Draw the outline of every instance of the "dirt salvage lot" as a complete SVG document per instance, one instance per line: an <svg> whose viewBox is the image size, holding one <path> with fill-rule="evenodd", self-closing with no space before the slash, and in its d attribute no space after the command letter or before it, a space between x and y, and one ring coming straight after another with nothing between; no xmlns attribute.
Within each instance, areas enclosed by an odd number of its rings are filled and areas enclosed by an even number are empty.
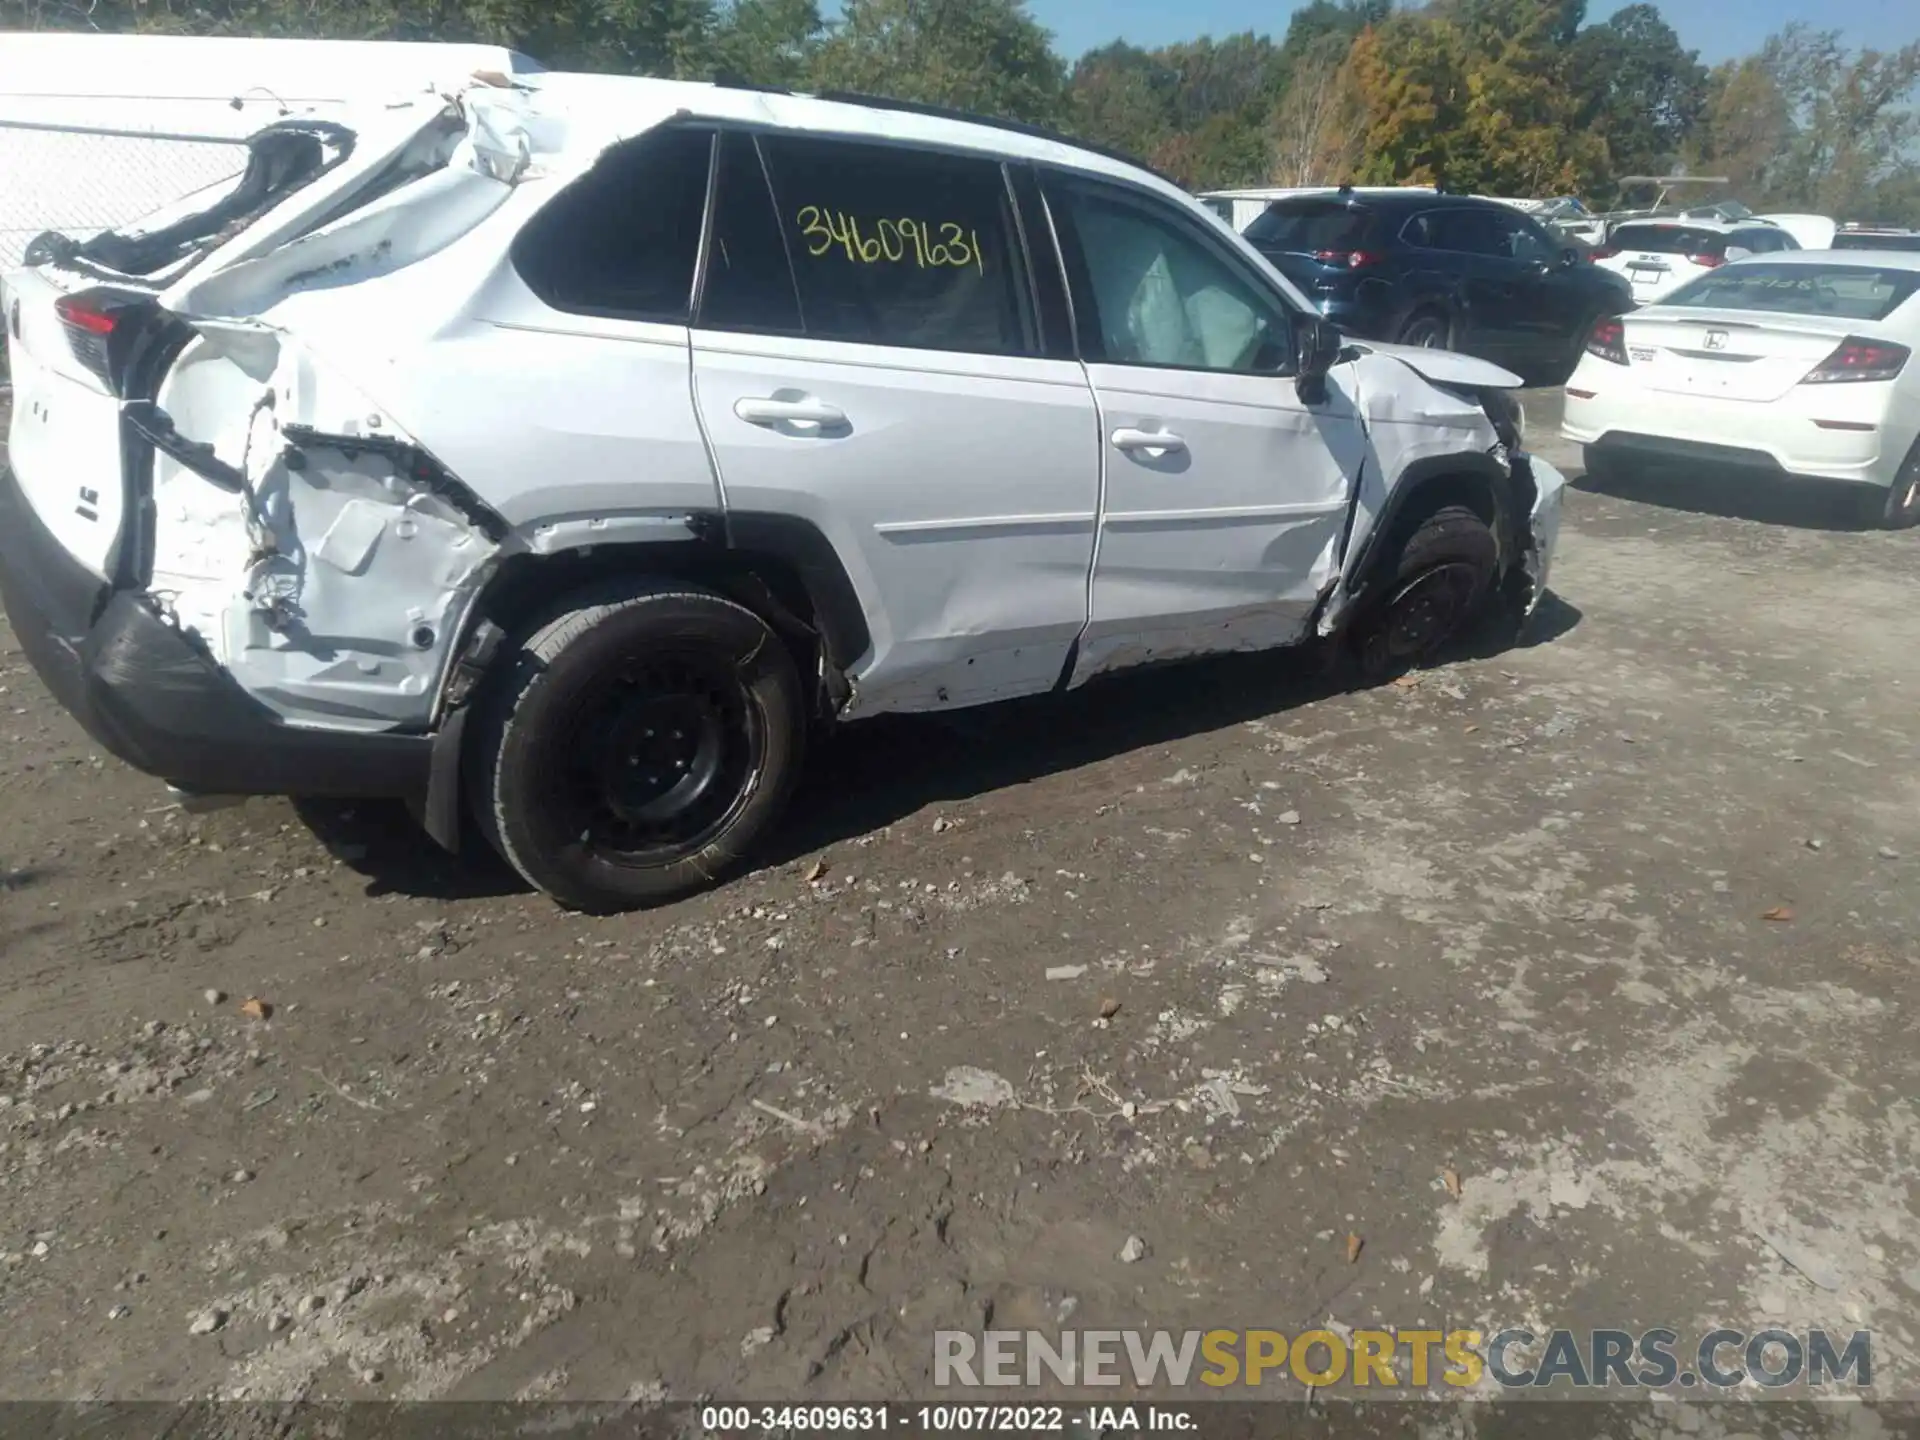
<svg viewBox="0 0 1920 1440"><path fill-rule="evenodd" d="M461 869L384 808L309 813L269 800L198 819L91 745L4 639L0 931L0 1393L10 1397L926 1397L936 1327L1227 1326L1872 1328L1877 1390L1920 1390L1920 1049L1916 543L1828 524L1820 499L1648 478L1627 495L1573 493L1554 588L1525 648L1357 694L1311 689L1268 660L1166 672L1026 709L854 730L822 757L775 862L706 896L650 914L598 921L561 914L493 868Z"/></svg>

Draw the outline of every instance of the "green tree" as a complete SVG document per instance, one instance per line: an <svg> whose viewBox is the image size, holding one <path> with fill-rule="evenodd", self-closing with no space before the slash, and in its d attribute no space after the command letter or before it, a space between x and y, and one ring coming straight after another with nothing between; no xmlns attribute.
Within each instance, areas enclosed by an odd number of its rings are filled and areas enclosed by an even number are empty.
<svg viewBox="0 0 1920 1440"><path fill-rule="evenodd" d="M810 70L817 88L868 93L968 109L980 113L1038 123L1060 123L1067 113L1065 68L1050 45L1050 35L1029 15L1024 0L845 0L842 15L818 50Z"/></svg>
<svg viewBox="0 0 1920 1440"><path fill-rule="evenodd" d="M1069 82L1070 124L1075 133L1087 139L1144 158L1153 155L1174 133L1171 98L1179 77L1152 52L1118 41L1085 54L1074 66Z"/></svg>
<svg viewBox="0 0 1920 1440"><path fill-rule="evenodd" d="M1708 103L1708 75L1694 51L1682 49L1677 34L1662 20L1655 5L1634 4L1578 34L1569 51L1567 71L1575 96L1574 124L1601 136L1607 143L1614 175L1666 172L1678 159L1684 142L1703 117ZM1616 195L1610 176L1595 185L1595 199L1608 203Z"/></svg>
<svg viewBox="0 0 1920 1440"><path fill-rule="evenodd" d="M1768 40L1760 59L1784 99L1792 123L1787 147L1772 175L1771 200L1851 219L1854 212L1878 208L1880 187L1913 172L1920 135L1920 116L1910 104L1920 86L1920 41L1888 53L1876 50L1846 51L1835 31L1818 32L1795 24Z"/></svg>
<svg viewBox="0 0 1920 1440"><path fill-rule="evenodd" d="M752 83L793 89L806 83L826 27L816 0L736 0L718 18L708 48L713 74Z"/></svg>

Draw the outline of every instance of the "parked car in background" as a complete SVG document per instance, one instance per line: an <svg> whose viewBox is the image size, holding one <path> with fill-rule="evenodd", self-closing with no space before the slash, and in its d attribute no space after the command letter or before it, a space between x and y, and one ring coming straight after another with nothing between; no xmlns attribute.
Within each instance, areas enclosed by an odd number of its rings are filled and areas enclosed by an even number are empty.
<svg viewBox="0 0 1920 1440"><path fill-rule="evenodd" d="M1772 213L1754 217L1776 226L1791 235L1801 249L1816 250L1831 248L1840 227L1833 218L1821 215L1798 213Z"/></svg>
<svg viewBox="0 0 1920 1440"><path fill-rule="evenodd" d="M450 846L469 817L528 882L580 909L618 910L706 885L765 836L791 790L809 739L837 722L1056 692L1150 663L1294 646L1353 655L1377 674L1414 664L1488 608L1521 617L1547 583L1562 484L1525 450L1513 373L1464 356L1351 344L1238 237L1167 180L1051 133L903 104L601 75L533 75L330 123L283 121L259 133L242 183L167 220L89 238L42 235L0 292L15 382L8 474L0 471L0 586L18 643L54 693L113 754L190 792L402 798Z"/></svg>
<svg viewBox="0 0 1920 1440"><path fill-rule="evenodd" d="M1772 223L1753 220L1672 219L1632 221L1612 229L1605 245L1589 257L1595 265L1620 275L1630 283L1632 300L1640 306L1651 303L1724 264L1751 255L1770 255L1801 248L1790 232Z"/></svg>
<svg viewBox="0 0 1920 1440"><path fill-rule="evenodd" d="M1462 351L1508 366L1534 380L1558 383L1571 371L1595 319L1627 310L1632 300L1625 280L1582 263L1579 252L1508 203L1423 189L1346 189L1277 199L1248 227L1244 236L1304 292L1323 314L1348 334L1409 345Z"/></svg>
<svg viewBox="0 0 1920 1440"><path fill-rule="evenodd" d="M1909 230L1871 229L1854 225L1843 227L1833 238L1831 244L1835 250L1874 250L1912 252L1920 253L1920 232Z"/></svg>
<svg viewBox="0 0 1920 1440"><path fill-rule="evenodd" d="M1836 481L1859 489L1872 519L1892 529L1920 524L1920 374L1911 360L1920 340L1920 253L1801 251L1728 263L1639 311L1596 325L1582 362L1566 386L1564 435L1584 445L1587 474L1602 485L1636 462L1725 465L1750 472Z"/></svg>

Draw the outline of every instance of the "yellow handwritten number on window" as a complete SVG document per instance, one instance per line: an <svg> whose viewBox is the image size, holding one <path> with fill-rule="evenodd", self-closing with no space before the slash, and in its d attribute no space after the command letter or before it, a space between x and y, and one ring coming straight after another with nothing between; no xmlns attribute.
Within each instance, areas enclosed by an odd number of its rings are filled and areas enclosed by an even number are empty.
<svg viewBox="0 0 1920 1440"><path fill-rule="evenodd" d="M871 232L863 235L858 218L810 205L800 208L795 217L812 257L822 258L838 247L851 263L905 263L910 257L919 268L973 268L984 277L984 250L977 231L946 221L935 227L934 223L908 218L883 218L868 222Z"/></svg>

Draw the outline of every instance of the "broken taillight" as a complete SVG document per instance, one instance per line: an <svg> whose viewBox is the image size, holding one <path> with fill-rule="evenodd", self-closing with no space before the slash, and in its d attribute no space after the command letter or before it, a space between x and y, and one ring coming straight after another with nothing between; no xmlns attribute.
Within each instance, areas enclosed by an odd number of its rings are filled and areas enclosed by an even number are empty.
<svg viewBox="0 0 1920 1440"><path fill-rule="evenodd" d="M54 303L54 309L63 327L72 353L83 366L102 380L107 382L110 372L109 343L127 302L108 293L92 291L60 296Z"/></svg>

